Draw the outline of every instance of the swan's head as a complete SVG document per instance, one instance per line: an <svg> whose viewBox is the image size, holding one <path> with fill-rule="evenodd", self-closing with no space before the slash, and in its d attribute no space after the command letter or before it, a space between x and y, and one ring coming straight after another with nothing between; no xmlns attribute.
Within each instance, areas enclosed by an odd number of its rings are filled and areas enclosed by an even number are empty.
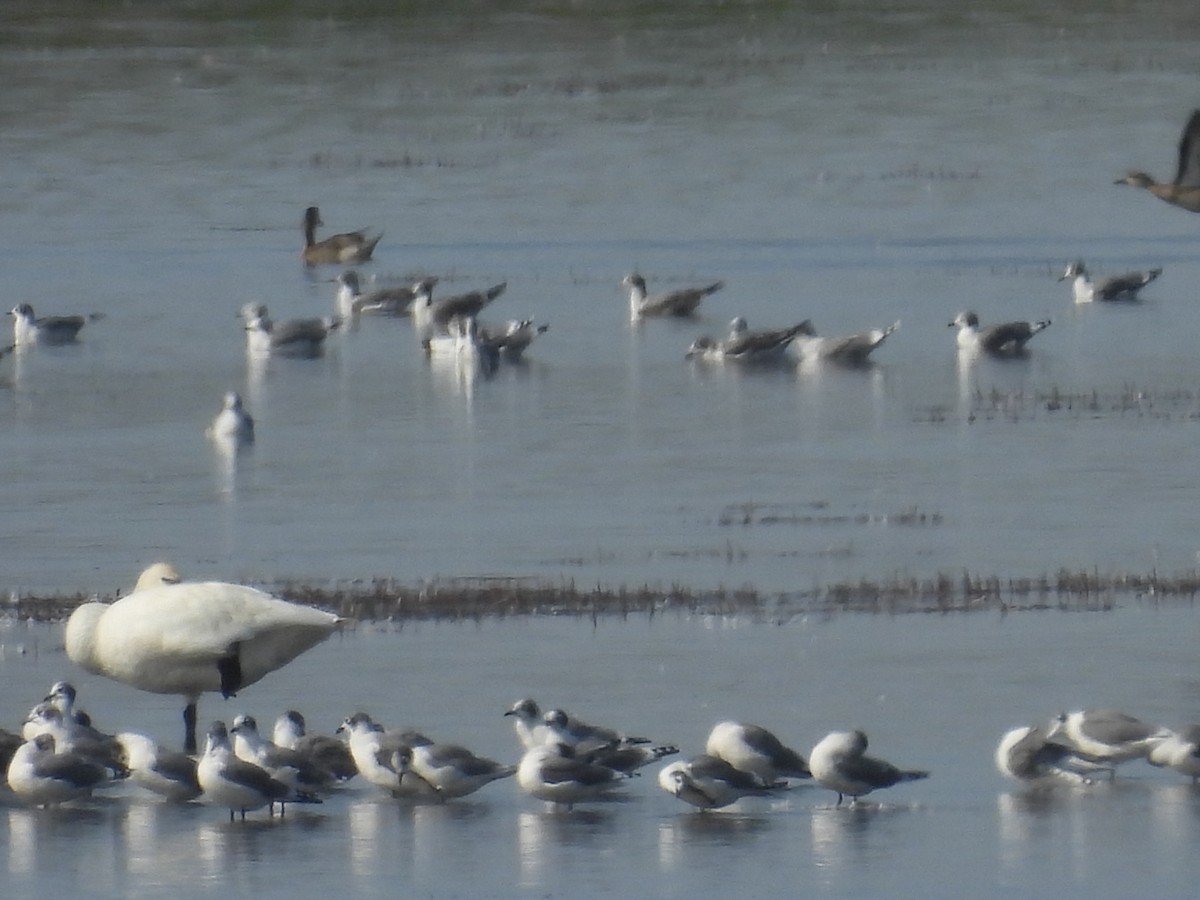
<svg viewBox="0 0 1200 900"><path fill-rule="evenodd" d="M157 562L145 569L140 575L135 586L135 591L145 590L166 585L179 584L182 580L180 574L170 563L162 562Z"/></svg>

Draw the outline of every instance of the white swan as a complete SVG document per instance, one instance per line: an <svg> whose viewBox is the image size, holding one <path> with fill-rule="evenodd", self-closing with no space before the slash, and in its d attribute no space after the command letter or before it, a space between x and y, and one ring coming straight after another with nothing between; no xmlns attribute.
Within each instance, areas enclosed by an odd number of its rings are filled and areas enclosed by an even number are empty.
<svg viewBox="0 0 1200 900"><path fill-rule="evenodd" d="M86 670L150 692L183 695L188 703L184 711L186 752L196 752L196 706L201 693L218 691L227 699L328 637L342 620L330 613L281 600L247 586L218 582L180 582L172 566L159 563L142 572L135 591L111 604L85 603L74 611L66 624L65 643L69 658Z"/></svg>

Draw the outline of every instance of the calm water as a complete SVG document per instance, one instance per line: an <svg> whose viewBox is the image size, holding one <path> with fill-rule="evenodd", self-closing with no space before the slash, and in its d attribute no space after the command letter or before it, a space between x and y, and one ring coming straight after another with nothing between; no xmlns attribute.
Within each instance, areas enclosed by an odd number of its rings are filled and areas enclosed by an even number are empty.
<svg viewBox="0 0 1200 900"><path fill-rule="evenodd" d="M0 226L7 298L46 313L101 312L75 348L39 348L0 361L0 449L7 477L0 519L0 587L25 591L116 590L159 557L195 576L244 580L519 575L610 585L746 585L776 592L850 579L957 572L1029 576L1065 569L1180 572L1196 565L1197 218L1111 181L1132 167L1170 178L1179 131L1195 102L1195 16L1168 3L1140 15L1014 3L965 13L913 0L881 15L872 4L819 8L525 5L503 14L429 12L248 19L137 5L86 17L68 3L14 15L0 38ZM1009 793L991 770L990 749L1004 729L1077 704L1116 704L1172 725L1199 718L1190 666L1191 613L1131 609L1112 616L870 620L776 627L676 621L601 627L553 622L354 635L314 653L246 698L265 719L292 702L334 724L355 704L502 755L512 748L498 713L524 692L662 735L694 752L717 715L736 714L774 725L808 747L827 729L861 723L882 754L936 771L931 782L897 791L880 813L843 815L808 793L711 822L687 815L645 780L631 801L564 820L547 817L507 785L448 809L400 810L357 792L279 827L227 828L214 813L116 802L84 817L9 811L7 877L25 886L82 878L77 860L96 861L109 892L264 889L297 866L316 887L382 892L614 894L825 887L832 893L1024 893L1047 886L1121 897L1151 871L1167 896L1194 882L1195 795L1158 772L1082 796L1035 803ZM428 363L406 321L368 321L333 337L323 358L247 365L236 310L248 299L267 303L277 318L332 312L334 270L301 270L299 213L320 204L329 231L369 226L386 230L368 277L437 273L448 292L508 281L495 313L549 322L525 363L480 380ZM809 317L826 335L903 322L868 370L747 373L691 366L682 353L699 332L721 332L734 314L766 327ZM964 307L989 320L1053 318L1026 360L957 366L948 321ZM724 278L699 320L630 326L620 278L636 266L656 288ZM1136 307L1075 309L1057 275L1078 256L1098 274L1162 265L1166 271ZM5 723L12 723L66 668L54 632L37 633L37 657L5 656ZM174 705L79 677L94 713L165 736L176 726ZM202 433L229 388L241 390L258 422L257 444L230 461ZM294 694L309 667L335 667L326 699ZM1077 400L1055 412L1041 398L1055 390ZM380 693L357 697L369 665Z"/></svg>

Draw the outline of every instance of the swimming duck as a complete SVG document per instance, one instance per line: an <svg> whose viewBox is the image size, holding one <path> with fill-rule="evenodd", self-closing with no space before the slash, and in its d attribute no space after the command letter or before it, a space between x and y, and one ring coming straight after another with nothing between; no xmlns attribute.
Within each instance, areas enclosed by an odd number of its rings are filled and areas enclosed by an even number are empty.
<svg viewBox="0 0 1200 900"><path fill-rule="evenodd" d="M1116 180L1114 184L1126 184L1147 190L1166 202L1192 212L1200 212L1200 110L1195 110L1189 119L1179 140L1177 171L1171 183L1158 183L1145 172L1136 171Z"/></svg>
<svg viewBox="0 0 1200 900"><path fill-rule="evenodd" d="M317 226L323 225L318 207L310 206L305 211L303 219L303 228L305 243L302 253L304 263L310 266L324 264L350 264L364 262L371 258L374 248L382 237L382 232L370 238L364 230L335 234L317 242L315 235Z"/></svg>

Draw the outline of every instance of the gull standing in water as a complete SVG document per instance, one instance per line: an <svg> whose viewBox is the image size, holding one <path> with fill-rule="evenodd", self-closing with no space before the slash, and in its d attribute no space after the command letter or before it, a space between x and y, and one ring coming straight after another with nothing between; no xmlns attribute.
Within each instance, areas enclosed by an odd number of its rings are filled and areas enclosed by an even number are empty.
<svg viewBox="0 0 1200 900"><path fill-rule="evenodd" d="M350 264L364 262L371 258L374 248L382 237L382 232L374 236L368 236L365 230L335 234L318 241L315 236L317 227L324 224L321 219L318 206L309 206L305 211L302 222L304 237L304 246L302 252L302 258L305 264L310 266L322 264Z"/></svg>
<svg viewBox="0 0 1200 900"><path fill-rule="evenodd" d="M1135 171L1117 180L1114 184L1125 184L1147 190L1165 202L1192 212L1200 212L1200 110L1196 110L1191 115L1179 140L1176 173L1172 183L1158 183L1145 172Z"/></svg>
<svg viewBox="0 0 1200 900"><path fill-rule="evenodd" d="M427 783L436 797L442 801L461 797L473 793L493 781L511 776L518 770L516 766L502 764L493 760L478 756L460 745L435 743L419 736L411 741L409 767L412 772Z"/></svg>
<svg viewBox="0 0 1200 900"><path fill-rule="evenodd" d="M330 772L340 781L348 780L358 773L347 743L328 735L307 733L306 723L302 714L294 710L288 710L276 720L271 738L276 745L299 752Z"/></svg>
<svg viewBox="0 0 1200 900"><path fill-rule="evenodd" d="M14 320L14 346L23 346L37 344L65 344L75 342L86 321L85 317L80 315L36 317L32 306L26 302L14 307L10 313Z"/></svg>
<svg viewBox="0 0 1200 900"><path fill-rule="evenodd" d="M111 781L110 771L71 751L56 752L54 736L42 734L19 746L7 767L7 778L10 788L20 798L31 805L46 806L89 797L94 789Z"/></svg>
<svg viewBox="0 0 1200 900"><path fill-rule="evenodd" d="M185 752L195 753L197 702L203 692L219 692L227 699L327 638L343 621L332 613L284 601L257 589L225 582L182 582L172 566L159 562L142 573L136 590L111 604L89 602L74 610L66 625L65 642L68 657L85 670L154 693L182 695L185 699Z"/></svg>
<svg viewBox="0 0 1200 900"><path fill-rule="evenodd" d="M1084 262L1080 260L1069 264L1059 281L1072 280L1074 303L1081 304L1097 301L1111 302L1118 301L1134 302L1140 299L1140 290L1160 276L1163 270L1159 268L1143 271L1134 271L1093 282L1090 278Z"/></svg>
<svg viewBox="0 0 1200 900"><path fill-rule="evenodd" d="M721 289L724 285L723 281L717 281L705 286L678 289L656 295L648 295L645 279L639 274L635 272L625 276L621 284L630 290L630 309L631 319L636 321L642 318L663 316L682 317L692 316L703 299Z"/></svg>
<svg viewBox="0 0 1200 900"><path fill-rule="evenodd" d="M754 775L764 784L772 785L782 778L808 778L812 775L809 765L800 754L785 745L771 732L759 726L732 721L723 721L713 727L706 741L706 754L723 760L736 768Z"/></svg>
<svg viewBox="0 0 1200 900"><path fill-rule="evenodd" d="M1059 714L1050 725L1048 736L1052 738L1060 734L1064 735L1078 751L1095 760L1113 765L1129 760L1146 757L1158 744L1172 736L1172 732L1168 729L1146 723L1122 712L1109 709L1081 710Z"/></svg>
<svg viewBox="0 0 1200 900"><path fill-rule="evenodd" d="M606 767L575 759L571 747L565 744L551 742L528 750L523 756L517 769L517 781L521 788L533 797L570 808L576 803L603 798L622 784L628 776Z"/></svg>
<svg viewBox="0 0 1200 900"><path fill-rule="evenodd" d="M1067 781L1082 784L1091 784L1095 775L1102 772L1111 775L1112 768L1082 755L1073 747L1050 739L1046 730L1035 726L1023 726L1009 730L1002 738L995 752L995 763L1001 773L1017 781L1031 782L1051 778L1060 778Z"/></svg>
<svg viewBox="0 0 1200 900"><path fill-rule="evenodd" d="M716 341L707 335L694 340L686 355L690 359L699 359L709 362L721 362L730 361L742 363L767 364L780 362L785 360L788 347L796 337L812 327L808 320L790 327L770 330L751 331L744 317L737 317L730 322L730 335L723 341Z"/></svg>
<svg viewBox="0 0 1200 900"><path fill-rule="evenodd" d="M313 796L332 787L335 780L332 772L319 766L310 759L297 751L277 746L259 734L256 720L251 716L238 714L228 732L233 735L233 750L238 758L262 767L274 778L286 784L296 792Z"/></svg>
<svg viewBox="0 0 1200 900"><path fill-rule="evenodd" d="M1200 725L1191 725L1177 732L1174 731L1151 749L1147 757L1148 762L1153 766L1170 768L1192 779L1193 784L1200 783Z"/></svg>
<svg viewBox="0 0 1200 900"><path fill-rule="evenodd" d="M809 763L814 781L821 786L839 793L837 805L841 804L844 795L850 795L853 804L862 796L875 790L892 786L898 783L928 778L929 772L914 770L905 771L883 760L865 755L868 744L866 734L859 729L848 732L831 732L814 747L809 756Z"/></svg>
<svg viewBox="0 0 1200 900"><path fill-rule="evenodd" d="M237 444L246 444L254 441L254 418L245 410L240 394L234 391L224 393L222 409L212 421L205 433L212 439L230 441Z"/></svg>
<svg viewBox="0 0 1200 900"><path fill-rule="evenodd" d="M414 774L411 769L413 742L431 743L427 738L413 731L385 730L363 712L357 712L345 719L336 731L348 734L350 750L359 773L365 780L394 797L402 799L427 798L434 796L433 786Z"/></svg>
<svg viewBox="0 0 1200 900"><path fill-rule="evenodd" d="M196 776L203 791L202 800L208 804L229 808L231 822L237 812L244 819L246 813L276 803L320 803L319 799L297 793L286 784L273 777L262 767L238 758L233 752L224 722L215 721L208 731L205 750L198 763Z"/></svg>
<svg viewBox="0 0 1200 900"><path fill-rule="evenodd" d="M550 736L550 731L544 721L542 712L537 702L531 698L524 698L514 703L512 707L503 714L506 717L512 716L514 729L523 748L528 750L545 744Z"/></svg>
<svg viewBox="0 0 1200 900"><path fill-rule="evenodd" d="M196 799L202 793L197 774L197 759L184 753L164 749L148 736L132 732L122 732L113 737L118 749L118 758L129 771L129 780L136 785L160 795L173 802L181 803Z"/></svg>
<svg viewBox="0 0 1200 900"><path fill-rule="evenodd" d="M972 353L982 351L995 355L1017 356L1023 353L1027 342L1035 335L1051 325L1051 320L1031 321L1018 321L996 324L981 328L978 317L974 312L966 311L959 314L948 326L958 328L957 343L960 350Z"/></svg>
<svg viewBox="0 0 1200 900"><path fill-rule="evenodd" d="M715 809L727 806L746 796L767 796L772 788L755 775L734 767L724 760L707 754L703 754L686 761L676 761L662 768L657 776L660 788L681 800L703 810Z"/></svg>
<svg viewBox="0 0 1200 900"><path fill-rule="evenodd" d="M545 713L543 720L550 733L547 742L561 744L571 747L575 758L584 762L596 764L628 774L646 765L679 752L679 748L672 745L651 746L648 740L641 738L630 740L611 730L589 725L577 719L573 721L566 713L560 710L551 710Z"/></svg>

